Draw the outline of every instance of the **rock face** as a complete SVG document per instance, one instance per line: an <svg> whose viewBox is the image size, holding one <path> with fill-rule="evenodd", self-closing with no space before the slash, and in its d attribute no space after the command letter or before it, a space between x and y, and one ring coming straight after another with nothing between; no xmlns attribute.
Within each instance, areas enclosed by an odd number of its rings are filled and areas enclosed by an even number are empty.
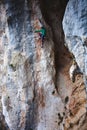
<svg viewBox="0 0 87 130"><path fill-rule="evenodd" d="M86 85L86 36L85 34L86 30L85 26L86 18L85 20L86 15L84 15L86 11L85 8L87 1L79 1L70 0L67 6L67 0L56 1L50 0L5 0L1 0L0 3L0 114L0 124L2 130L65 130L86 130L86 94L84 82ZM38 33L34 32L42 27L43 25L46 29L46 37L43 43ZM84 22L80 22L80 24L77 28L76 20L79 21L79 18L76 19L77 15L82 10L80 16ZM72 71L72 62L73 58L72 53L75 56L77 64ZM65 38L68 49L64 46L64 34L65 32ZM69 73L70 72L71 76L74 76L74 84L70 78ZM76 23L75 28L68 29L75 23ZM83 4L82 8L79 8L79 4ZM73 16L71 22L70 19L73 12ZM82 33L79 26L81 26L83 31ZM62 20L63 20L63 28L62 27ZM85 53L83 52L85 48ZM63 18L63 14L64 16L64 21ZM72 6L72 12L71 8ZM66 11L65 10L66 6Z"/></svg>
<svg viewBox="0 0 87 130"><path fill-rule="evenodd" d="M87 94L87 44L86 46L87 32L86 26L87 20L87 2L86 0L82 1L84 0L77 1L79 0L70 0L67 5L63 21L63 28L65 35L65 46L67 46L70 52L73 54L76 61L80 70L80 72L82 72L85 85L86 92ZM74 128L77 129L77 128L78 127ZM85 127L84 129L86 129Z"/></svg>
<svg viewBox="0 0 87 130"><path fill-rule="evenodd" d="M78 2L79 1L70 0L68 3L65 13L63 21L63 27L65 35L66 45L69 49L72 54L74 55L79 67L80 67L81 71L81 72L85 74L86 77L87 73L87 54L86 56L87 50L86 40L87 38L87 31L86 27L87 19L87 7L86 9L87 5L87 1L85 0L84 1L82 0Z"/></svg>

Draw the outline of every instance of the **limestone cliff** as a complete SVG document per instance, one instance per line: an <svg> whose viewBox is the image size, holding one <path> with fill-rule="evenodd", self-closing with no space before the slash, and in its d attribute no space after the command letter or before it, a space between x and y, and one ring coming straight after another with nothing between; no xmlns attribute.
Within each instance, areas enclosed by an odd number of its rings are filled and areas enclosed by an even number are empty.
<svg viewBox="0 0 87 130"><path fill-rule="evenodd" d="M86 82L87 78L86 59L86 29L87 9L86 11L87 4L86 0L60 0L22 0L1 0L0 3L0 129L3 130L86 130L87 126L86 121L87 121L86 112L86 88L87 84ZM41 29L42 25L46 30L46 36L43 42L39 34L34 31Z"/></svg>

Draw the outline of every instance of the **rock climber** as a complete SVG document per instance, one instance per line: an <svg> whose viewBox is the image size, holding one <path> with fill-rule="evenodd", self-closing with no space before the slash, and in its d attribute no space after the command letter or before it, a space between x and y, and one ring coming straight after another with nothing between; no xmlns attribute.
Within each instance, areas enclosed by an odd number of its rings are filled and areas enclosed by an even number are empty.
<svg viewBox="0 0 87 130"><path fill-rule="evenodd" d="M43 44L46 34L46 29L43 27L42 26L40 30L36 30L35 33L38 33L42 41L42 45Z"/></svg>

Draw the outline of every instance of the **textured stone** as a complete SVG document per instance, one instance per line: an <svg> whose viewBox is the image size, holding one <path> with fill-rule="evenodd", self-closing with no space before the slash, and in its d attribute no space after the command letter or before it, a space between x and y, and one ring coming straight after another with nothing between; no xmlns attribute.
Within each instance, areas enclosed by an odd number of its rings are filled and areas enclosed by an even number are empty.
<svg viewBox="0 0 87 130"><path fill-rule="evenodd" d="M34 34L35 30L40 28L42 23L41 24L39 20L40 18L42 21L42 16L38 2L34 1L33 2L29 1L30 2L22 0L15 1L9 0L10 1L5 1L5 4L6 14L2 14L7 18L5 19L6 25L4 35L2 35L4 46L5 48L3 52L4 53L3 74L4 79L2 87L3 91L2 92L2 100L1 98L2 104L3 114L8 125L10 130L25 130L34 129L42 130L40 129L50 130L57 129L58 125L58 124L54 122L56 121L58 117L56 115L58 112L63 111L63 104L60 97L58 97L55 87L54 81L55 77L54 57L53 46L53 42L51 38L50 38L44 42L44 48L41 48L42 44L38 34ZM47 26L44 20L43 21L45 26L49 29L49 28L48 24ZM52 95L52 93L55 89L55 95ZM60 104L61 108L60 110L58 106ZM9 43L5 43L5 39L6 41ZM6 38L8 39L7 41Z"/></svg>
<svg viewBox="0 0 87 130"><path fill-rule="evenodd" d="M67 118L67 125L66 129L70 129L74 130L81 129L85 130L87 128L82 128L82 125L84 125L84 120L86 120L86 98L87 94L86 90L87 86L86 78L87 72L87 53L86 39L87 35L86 22L87 24L87 1L85 0L79 0L81 1L75 0L69 0L69 1L66 8L65 13L63 20L63 28L65 36L65 46L67 46L69 50L73 55L76 61L79 68L83 75L84 83L77 84L76 86L77 86L75 91L76 95L73 94L75 93L72 93L72 97L70 102L71 102L70 109L72 109L71 115L72 116ZM85 91L83 91L84 87L83 88L83 84L85 84ZM79 99L78 100L78 104L77 102L75 98ZM70 127L69 125L69 120L71 123ZM79 74L77 77L77 81L78 79ZM73 98L74 95L75 97ZM73 119L74 116L74 121ZM75 117L76 115L76 119ZM71 71L71 68L70 69ZM81 83L81 80L80 81Z"/></svg>
<svg viewBox="0 0 87 130"><path fill-rule="evenodd" d="M83 62L84 48L81 37L74 36L74 39L72 34L66 38L68 42L67 44L70 51L72 52L76 59L77 64L74 69L70 69L72 65L72 56L64 45L64 37L62 25L62 21L66 4L67 4L67 0L62 1L56 0L55 1L51 0L9 0L0 1L0 110L1 114L0 117L1 129L2 129L11 130L67 130L69 129L76 130L80 129L83 124L83 130L86 128L86 122L83 120L86 120L86 96L84 84L83 77L82 73L78 73L74 76L75 80L74 84L71 80L69 74L69 70L71 70L70 73L74 74L74 71L78 71L78 65L83 73L84 66ZM42 25L46 28L46 32L47 34L43 44L39 36L34 30L40 29ZM86 39L84 36L83 41L86 45ZM73 47L76 44L74 48L70 45L72 40ZM81 60L78 59L80 55ZM81 46L78 45L81 44Z"/></svg>
<svg viewBox="0 0 87 130"><path fill-rule="evenodd" d="M86 0L82 1L84 0L78 1L71 0L67 3L69 4L67 5L63 21L63 27L65 35L66 45L69 49L72 54L73 52L73 56L74 55L77 62L82 72L85 73L86 76L86 56L87 58L86 53L87 53L86 50L86 45L85 43L87 35L86 22L87 24L87 14L86 16L87 10L86 11L87 7L86 9L87 5L87 1Z"/></svg>

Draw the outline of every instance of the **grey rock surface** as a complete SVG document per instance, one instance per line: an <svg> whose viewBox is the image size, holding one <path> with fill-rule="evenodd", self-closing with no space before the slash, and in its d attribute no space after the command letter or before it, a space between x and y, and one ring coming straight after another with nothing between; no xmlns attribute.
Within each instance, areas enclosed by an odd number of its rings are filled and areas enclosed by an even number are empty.
<svg viewBox="0 0 87 130"><path fill-rule="evenodd" d="M81 1L75 0L70 0L67 5L65 13L63 20L63 28L65 36L65 42L66 42L65 44L68 48L70 52L74 55L79 67L80 67L81 71L87 76L87 60L86 62L87 56L87 47L86 43L87 35L87 26L86 28L87 22L87 1L85 0L79 0Z"/></svg>
<svg viewBox="0 0 87 130"><path fill-rule="evenodd" d="M77 6L74 10L74 6L80 5L82 1L72 1L70 0L67 6L65 14L62 29L62 21L67 0L62 1L56 0L55 1L49 0L2 0L0 2L0 114L0 125L2 128L2 130L60 130L80 130L84 130L87 121L86 116L86 99L85 101L86 95L84 85L83 77L82 73L75 76L75 81L74 83L71 81L74 71L78 67L72 65L72 57L70 51L75 56L77 64L83 73L86 74L86 69L84 69L84 61L86 61L86 55L84 52L84 48L86 51L86 46L84 46L84 39L77 30L76 26L73 28L70 24L73 24L76 19L73 17L71 21L69 21L70 17L67 13L73 14L71 13L76 9L80 14L79 7L77 10ZM43 43L38 33L35 33L36 29L41 29L42 24L46 29L46 37ZM69 49L69 51L65 48L64 44L64 40L63 27L65 32L66 44ZM69 69L72 74L70 80L69 73ZM67 9L71 8L71 4L73 6L72 11ZM68 24L65 23L67 18ZM86 6L86 0L85 2L84 6ZM71 30L67 28L72 27ZM73 29L75 30L73 35ZM78 35L74 34L77 33ZM84 128L80 127L83 126Z"/></svg>
<svg viewBox="0 0 87 130"><path fill-rule="evenodd" d="M4 58L3 56L3 75L2 77L3 83L1 86L3 90L1 91L2 95L1 101L2 103L2 111L5 118L5 120L8 125L10 130L49 130L57 129L57 124L53 123L56 119L56 113L59 111L63 111L63 104L60 97L51 95L53 90L54 92L54 89L57 96L57 93L55 87L54 81L55 77L54 57L53 46L53 42L51 38L45 41L44 44L44 48L40 47L42 43L39 37L39 35L34 33L36 29L40 28L40 27L42 23L38 20L41 19L42 21L42 16L38 2L34 1L20 0L17 1L13 0L5 0L4 6L3 9L5 12L2 17L6 23L4 27L5 27L4 31L1 36L3 39L3 43L2 45ZM50 30L50 29L43 20L44 24L44 26ZM58 108L58 104L60 104L61 108L61 109ZM50 38L50 33L48 33L48 34ZM4 24L3 20L1 23Z"/></svg>
<svg viewBox="0 0 87 130"><path fill-rule="evenodd" d="M85 0L79 0L81 1L75 0L69 0L69 1L66 8L63 20L63 28L65 36L65 45L69 50L72 54L73 55L73 59L76 60L78 66L81 72L82 74L83 72L83 77L85 85L86 98L87 100L87 25L86 27L87 23L87 1ZM86 108L87 106L87 105L85 106ZM76 127L75 129L77 129ZM84 127L83 129L85 129Z"/></svg>

